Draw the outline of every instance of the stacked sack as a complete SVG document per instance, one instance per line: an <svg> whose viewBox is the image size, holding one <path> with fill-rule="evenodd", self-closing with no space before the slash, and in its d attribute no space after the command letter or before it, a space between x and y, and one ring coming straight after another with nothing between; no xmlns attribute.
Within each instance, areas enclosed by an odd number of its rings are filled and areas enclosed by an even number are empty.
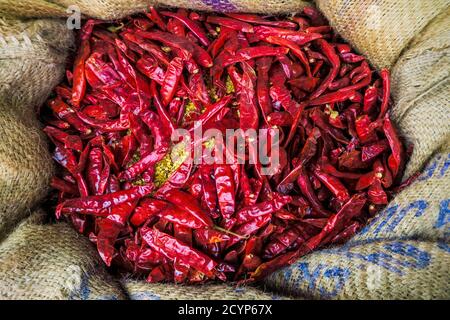
<svg viewBox="0 0 450 320"><path fill-rule="evenodd" d="M52 212L44 213L38 206L46 195L53 167L35 112L63 76L66 60L73 47L73 34L66 26L65 18L72 13L75 5L87 16L103 19L115 19L143 10L155 1L96 0L54 1L34 0L16 1L2 0L0 4L0 130L2 137L0 144L0 299L272 299L289 298L356 299L450 299L450 248L449 244L450 198L447 191L450 185L450 116L448 112L450 84L448 55L450 43L450 1L407 1L317 0L316 4L340 34L371 61L376 68L387 67L392 68L393 117L406 141L415 144L413 155L406 169L405 179L420 170L421 175L413 184L397 195L385 209L370 222L368 226L344 245L320 250L302 258L295 264L274 273L258 286L238 287L225 284L194 286L154 284L109 274L88 239L78 234L65 222L51 222ZM272 14L300 11L305 1L198 0L194 1L163 0L161 4L205 10L222 11L261 12Z"/></svg>

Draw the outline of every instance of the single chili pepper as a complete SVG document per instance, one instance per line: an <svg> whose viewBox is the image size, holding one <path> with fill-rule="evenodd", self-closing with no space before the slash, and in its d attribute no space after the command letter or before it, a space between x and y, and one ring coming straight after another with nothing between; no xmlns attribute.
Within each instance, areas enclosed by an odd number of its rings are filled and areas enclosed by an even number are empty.
<svg viewBox="0 0 450 320"><path fill-rule="evenodd" d="M297 179L297 183L302 193L307 199L312 207L317 213L318 214L323 217L328 217L330 214L323 206L318 199L314 192L314 190L312 186L308 176L303 168L302 167L299 171Z"/></svg>
<svg viewBox="0 0 450 320"><path fill-rule="evenodd" d="M172 206L167 206L157 213L157 215L173 223L193 229L199 229L204 227L204 223L193 215L186 211L182 210L178 207Z"/></svg>
<svg viewBox="0 0 450 320"><path fill-rule="evenodd" d="M155 82L152 82L150 87L154 103L155 106L158 113L159 118L162 123L164 128L168 129L170 135L174 132L175 128L175 127L169 115L163 105L159 97Z"/></svg>
<svg viewBox="0 0 450 320"><path fill-rule="evenodd" d="M371 122L369 117L367 115L363 115L359 117L358 117L355 122L355 128L358 135L358 137L362 143L365 143L377 140L377 136L375 131L373 130L375 129Z"/></svg>
<svg viewBox="0 0 450 320"><path fill-rule="evenodd" d="M90 118L82 113L83 112L77 112L76 114L81 121L87 124L92 127L99 129L106 132L121 131L126 130L128 129L130 125L128 120L118 119L116 120L102 121Z"/></svg>
<svg viewBox="0 0 450 320"><path fill-rule="evenodd" d="M214 174L217 193L217 197L219 206L223 217L230 218L234 214L235 208L235 188L233 174L230 166L226 164L214 164Z"/></svg>
<svg viewBox="0 0 450 320"><path fill-rule="evenodd" d="M128 46L131 48L135 48L131 44L137 45L140 51L144 50L152 55L156 59L160 62L165 65L169 65L169 60L166 54L157 46L153 43L143 38L129 32L125 32L123 35L124 42L129 41ZM140 54L143 55L143 52Z"/></svg>
<svg viewBox="0 0 450 320"><path fill-rule="evenodd" d="M191 53L197 63L202 66L207 68L212 66L212 60L208 53L200 46L185 39L166 32L154 31L150 32L138 30L136 34L144 38L161 42L171 47L173 47L186 52L187 55L190 55Z"/></svg>
<svg viewBox="0 0 450 320"><path fill-rule="evenodd" d="M284 232L275 235L266 246L263 254L263 258L268 259L272 259L278 255L282 253L290 246L295 242L303 238L299 231L296 227L286 229Z"/></svg>
<svg viewBox="0 0 450 320"><path fill-rule="evenodd" d="M356 63L365 60L365 57L354 53L348 52L343 52L345 53L340 53L340 56L343 62L348 63Z"/></svg>
<svg viewBox="0 0 450 320"><path fill-rule="evenodd" d="M404 150L402 144L394 127L389 117L386 115L384 118L383 127L384 133L388 141L392 154L388 158L388 166L391 172L394 179L398 177L399 174L403 168L404 164Z"/></svg>
<svg viewBox="0 0 450 320"><path fill-rule="evenodd" d="M380 140L372 143L368 145L363 146L361 150L361 157L362 161L369 161L377 157L384 152L389 148L389 145L386 140Z"/></svg>
<svg viewBox="0 0 450 320"><path fill-rule="evenodd" d="M332 192L339 201L346 202L350 197L349 193L345 186L341 183L339 179L322 171L319 167L315 167L314 172L315 176Z"/></svg>
<svg viewBox="0 0 450 320"><path fill-rule="evenodd" d="M257 204L253 206L244 208L237 212L236 216L237 218L237 224L240 225L245 223L254 218L265 215L270 214L280 209L291 201L293 199L289 196L284 196L275 194L274 198L271 200Z"/></svg>
<svg viewBox="0 0 450 320"><path fill-rule="evenodd" d="M88 212L91 210L100 214L106 209L114 205L117 205L127 201L138 199L150 193L155 188L149 184L148 186L142 186L134 187L130 189L104 195L88 196L81 198L69 199L58 205L56 211L57 217L66 212L76 212L83 213Z"/></svg>
<svg viewBox="0 0 450 320"><path fill-rule="evenodd" d="M315 99L309 101L309 105L313 105L311 106L317 105L328 104L332 103L343 102L351 98L355 93L355 91L345 91L343 92L339 91L335 91L337 92L333 92L326 94L325 94Z"/></svg>
<svg viewBox="0 0 450 320"><path fill-rule="evenodd" d="M91 193L95 195L99 195L103 193L106 186L106 181L104 186L101 185L101 174L103 167L103 154L100 148L96 147L91 149L89 155L89 159L87 167L87 178Z"/></svg>
<svg viewBox="0 0 450 320"><path fill-rule="evenodd" d="M369 86L366 90L364 94L363 111L366 114L370 114L373 112L375 105L377 101L378 92L378 88L374 86Z"/></svg>
<svg viewBox="0 0 450 320"><path fill-rule="evenodd" d="M80 103L83 99L86 89L86 81L84 68L85 60L89 57L90 53L90 48L89 39L93 30L94 24L94 20L88 20L84 25L81 31L81 42L80 49L75 60L73 72L72 102L75 107L79 107Z"/></svg>
<svg viewBox="0 0 450 320"><path fill-rule="evenodd" d="M214 173L214 166L205 164L199 167L201 182L201 191L203 194L203 199L205 200L206 206L209 209L210 213L214 213L216 210L218 201L218 197L216 191L216 185L215 187L216 181L212 177ZM234 212L234 206L233 209Z"/></svg>
<svg viewBox="0 0 450 320"><path fill-rule="evenodd" d="M380 119L384 117L387 112L389 106L390 88L390 75L388 70L386 69L382 69L380 73L383 85L383 92L382 103L380 108L380 112L378 118Z"/></svg>
<svg viewBox="0 0 450 320"><path fill-rule="evenodd" d="M59 191L73 195L78 195L78 191L77 186L64 180L57 177L52 177L50 184L52 188L59 190Z"/></svg>
<svg viewBox="0 0 450 320"><path fill-rule="evenodd" d="M49 106L58 117L68 123L77 130L86 135L91 134L91 129L86 126L77 115L75 111L66 104L58 97L49 102Z"/></svg>
<svg viewBox="0 0 450 320"><path fill-rule="evenodd" d="M201 252L193 249L174 238L156 229L142 228L141 233L142 237L150 247L166 256L168 259L173 260L177 258L201 272L210 277L216 276L220 277L219 272L215 268L217 267L217 263Z"/></svg>
<svg viewBox="0 0 450 320"><path fill-rule="evenodd" d="M206 22L213 24L217 24L221 26L227 27L227 28L243 32L248 32L253 33L253 29L252 25L242 21L236 19L223 17L215 16L209 16L206 18Z"/></svg>
<svg viewBox="0 0 450 320"><path fill-rule="evenodd" d="M332 30L331 26L317 26L313 27L310 27L306 28L305 32L310 33L321 33L326 34L331 32Z"/></svg>
<svg viewBox="0 0 450 320"><path fill-rule="evenodd" d="M235 63L242 62L256 58L261 57L270 56L274 56L286 54L290 51L288 48L277 47L261 46L255 47L249 47L237 50L235 55L228 54L225 59L223 63L222 67L226 67Z"/></svg>
<svg viewBox="0 0 450 320"><path fill-rule="evenodd" d="M164 11L160 13L165 16L171 17L178 20L184 24L188 29L192 31L199 40L203 46L209 46L210 42L207 36L200 26L194 21L193 21L189 18L179 14L167 11Z"/></svg>
<svg viewBox="0 0 450 320"><path fill-rule="evenodd" d="M312 25L325 25L327 24L325 19L319 10L313 7L307 6L303 8L303 14L305 14L311 21Z"/></svg>
<svg viewBox="0 0 450 320"><path fill-rule="evenodd" d="M310 95L310 100L315 99L319 97L328 87L334 80L339 73L340 65L340 61L339 57L336 53L334 48L326 41L322 39L315 40L316 41L331 65L329 73L316 90Z"/></svg>
<svg viewBox="0 0 450 320"><path fill-rule="evenodd" d="M162 84L164 80L164 70L160 67L159 66L155 60L149 56L143 56L137 61L136 65L137 69L150 79L155 81L159 84L162 85Z"/></svg>
<svg viewBox="0 0 450 320"><path fill-rule="evenodd" d="M253 234L262 228L270 222L272 218L270 214L265 214L267 215L261 215L257 216L253 219L252 219L247 222L240 225L236 225L233 229L233 232L241 236L241 237L245 237L249 236ZM241 238L237 237L236 236L235 240L231 239L227 245L227 247L231 247L233 245L237 242L241 240Z"/></svg>
<svg viewBox="0 0 450 320"><path fill-rule="evenodd" d="M161 200L150 198L145 198L140 201L138 206L135 209L129 221L135 226L139 226L143 224L146 220L155 215L161 211L168 206L167 202Z"/></svg>
<svg viewBox="0 0 450 320"><path fill-rule="evenodd" d="M249 14L245 13L246 14L236 13L225 13L227 16L237 20L240 20L245 22L257 24L262 25L266 25L278 27L283 28L291 28L295 29L298 25L294 22L288 21L272 21L264 19L259 16L253 14Z"/></svg>
<svg viewBox="0 0 450 320"><path fill-rule="evenodd" d="M297 44L297 45L302 46L309 42L319 39L323 37L323 35L318 33L309 33L301 31L294 31L289 29L285 29L266 26L255 26L254 29L255 34L259 37L260 40L264 40L264 38L271 36L275 37L279 37L287 40Z"/></svg>
<svg viewBox="0 0 450 320"><path fill-rule="evenodd" d="M272 59L271 57L262 57L256 59L257 74L256 95L257 93L258 104L260 108L261 113L263 117L267 122L266 116L272 112L272 106L269 93L269 77L268 73L271 65Z"/></svg>
<svg viewBox="0 0 450 320"><path fill-rule="evenodd" d="M70 135L63 131L57 128L49 126L48 126L43 129L43 130L50 138L60 142L64 144L65 148L80 152L82 151L82 142L79 136L74 135Z"/></svg>
<svg viewBox="0 0 450 320"><path fill-rule="evenodd" d="M149 8L150 12L149 13L145 13L148 18L153 22L163 31L167 30L166 29L166 26L160 15L157 10L153 7L152 6Z"/></svg>
<svg viewBox="0 0 450 320"><path fill-rule="evenodd" d="M197 203L196 199L188 194L178 190L173 189L168 191L163 195L166 200L180 208L188 212L195 217L205 225L203 226L213 226L213 223L211 219L208 214L203 211Z"/></svg>
<svg viewBox="0 0 450 320"><path fill-rule="evenodd" d="M165 73L164 79L161 88L160 93L162 97L162 102L164 106L167 106L171 100L172 100L179 82L183 68L183 62L181 58L175 57L170 63Z"/></svg>
<svg viewBox="0 0 450 320"><path fill-rule="evenodd" d="M305 69L308 76L308 77L312 77L310 66L307 58L305 54L301 49L298 44L297 44L293 41L279 37L273 36L268 36L261 39L264 41L281 46L283 46L289 48L294 55L298 58L303 65Z"/></svg>

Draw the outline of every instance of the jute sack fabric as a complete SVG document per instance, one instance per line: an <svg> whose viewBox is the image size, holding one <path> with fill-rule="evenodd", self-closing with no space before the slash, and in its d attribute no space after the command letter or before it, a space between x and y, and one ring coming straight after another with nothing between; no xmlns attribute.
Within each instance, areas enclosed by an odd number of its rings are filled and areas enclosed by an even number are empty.
<svg viewBox="0 0 450 320"><path fill-rule="evenodd" d="M105 20L109 20L118 19L131 14L144 11L149 5L158 6L167 6L189 8L198 10L224 12L224 11L243 12L253 12L270 14L291 13L299 11L309 1L295 0L54 0L50 1L42 0L23 0L19 1L13 0L0 0L0 15L19 17L35 18L52 17L65 17L73 13L73 9L78 8L83 14L87 16Z"/></svg>
<svg viewBox="0 0 450 320"><path fill-rule="evenodd" d="M159 284L149 284L143 281L138 281L130 279L124 279L122 282L123 288L127 291L129 299L134 300L202 300L206 299L211 300L221 300L225 299L232 300L268 300L291 299L287 296L281 296L272 292L266 292L260 288L248 286L238 286L219 284L209 284L198 286L175 285Z"/></svg>
<svg viewBox="0 0 450 320"><path fill-rule="evenodd" d="M41 211L37 211L19 225L13 233L0 244L0 299L42 299L46 300L63 299L122 299L127 298L118 282L107 273L102 262L88 239L80 235L70 226L64 223L44 224L47 214Z"/></svg>
<svg viewBox="0 0 450 320"><path fill-rule="evenodd" d="M11 235L0 244L0 295L1 299L122 299L126 297L118 282L107 273L101 261L97 256L95 250L86 238L78 234L68 225L64 223L58 223L50 225L44 224L47 214L41 211L37 211L23 221Z"/></svg>
<svg viewBox="0 0 450 320"><path fill-rule="evenodd" d="M4 237L11 228L30 212L30 208L36 205L48 192L49 181L53 171L52 161L48 151L47 143L35 114L35 106L41 105L53 88L62 78L67 51L72 46L72 36L61 21L45 20L37 20L27 23L16 21L0 19L0 177L0 239Z"/></svg>
<svg viewBox="0 0 450 320"><path fill-rule="evenodd" d="M397 196L390 204L365 230L346 245L317 252L301 259L293 266L279 271L265 281L260 290L252 287L238 288L227 285L215 285L196 287L146 284L142 281L122 280L121 284L129 298L141 299L146 298L175 299L183 297L201 299L209 299L217 296L217 291L225 299L236 299L240 297L247 299L276 299L288 296L322 298L449 298L448 276L449 272L448 219L449 206L448 191L449 184L447 169L450 165L448 140L449 131L446 111L448 107L448 55L448 32L445 28L447 14L442 14L416 36L393 70L394 115L403 134L407 140L417 143L412 160L407 169L408 175L420 168L423 172L421 178L410 187ZM41 277L27 278L28 290L19 290L13 283L22 283L28 272L15 272L13 268L4 267L12 257L12 251L24 248L30 252L20 260L23 270L33 267L33 257L49 255L49 250L42 253L40 243L45 242L50 231L57 227L53 242L65 241L59 229L71 230L69 226L59 223L55 225L39 225L39 236L28 240L34 245L26 245L18 233L23 230L20 226L0 246L0 257L5 247L9 253L0 262L0 288L12 288L0 293L0 298L40 298L40 286L47 281L53 283L53 291L72 294L54 294L55 298L82 298L87 299L124 297L108 288L110 280L116 289L117 282L106 275L102 266L98 275L93 271L91 279L99 279L93 287L102 287L97 294L86 294L94 291L89 284L71 286L72 291L67 290L65 267L72 262L56 264L56 269L47 268L43 257ZM67 46L60 45L62 60L52 60L53 43L62 43L61 39L71 38L69 31L56 27L57 32L52 32L54 25L46 24L38 33L42 37L49 33L53 35L44 47L48 50L38 61L54 61L48 65L49 82L40 81L27 84L28 76L22 75L11 76L16 71L13 67L4 70L8 84L18 77L23 79L23 92L27 92L27 85L37 85L36 96L19 105L7 104L12 114L27 112L47 97L49 90L59 81L50 82L62 77ZM69 237L74 249L79 246L84 254L81 259L78 251L71 251L66 255L64 246L51 245L73 261L99 261L94 248L88 244L88 240L72 231L76 237ZM11 214L17 222L31 211L18 209ZM0 98L10 100L10 96L19 96L13 86L10 92L3 89ZM411 25L415 25L412 20L422 16L417 11L411 18ZM52 280L58 267L62 276ZM4 243L12 244L12 240L17 240L17 244L4 247ZM29 158L25 162L29 167L34 160ZM361 13L359 19L371 19ZM64 21L54 21L55 25L63 25ZM423 73L420 66L423 62L426 66ZM34 170L47 170L44 165ZM0 117L7 113L2 108ZM389 28L389 23L385 30L398 31ZM8 186L7 191L16 192ZM408 70L414 66L416 72ZM115 4L119 1L106 1ZM10 148L9 143L3 148ZM7 235L0 229L0 234ZM431 131L435 136L429 137Z"/></svg>
<svg viewBox="0 0 450 320"><path fill-rule="evenodd" d="M392 67L404 49L414 37L418 35L426 25L450 5L450 0L435 0L431 1L413 0L369 0L365 1L357 0L317 0L316 3L318 7L329 20L331 24L343 38L352 43L354 47L364 54L377 68Z"/></svg>

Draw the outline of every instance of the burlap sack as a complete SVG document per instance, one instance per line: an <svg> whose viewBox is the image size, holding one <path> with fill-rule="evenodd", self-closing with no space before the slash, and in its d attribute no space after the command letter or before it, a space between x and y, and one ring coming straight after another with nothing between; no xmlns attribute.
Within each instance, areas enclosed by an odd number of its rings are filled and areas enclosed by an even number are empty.
<svg viewBox="0 0 450 320"><path fill-rule="evenodd" d="M74 9L78 8L84 15L96 18L107 20L118 19L131 14L145 10L149 5L158 6L168 6L190 8L198 10L211 11L257 12L269 14L290 13L298 11L309 1L295 0L290 1L270 0L55 0L51 1L41 0L23 0L18 2L15 0L0 0L0 16L8 16L33 18L54 17L64 17L74 13Z"/></svg>
<svg viewBox="0 0 450 320"><path fill-rule="evenodd" d="M449 111L450 73L450 59L449 55L450 49L450 6L431 22L412 42L393 68L392 73L392 95L396 104L392 111L393 119L399 124L403 134L414 146L413 155L406 168L405 177L409 176L421 168L430 155L444 144L450 140L450 115Z"/></svg>
<svg viewBox="0 0 450 320"><path fill-rule="evenodd" d="M169 285L152 285L133 280L120 280L127 296L133 299L274 299L291 297L356 299L373 298L450 298L448 276L450 270L448 232L450 198L448 197L450 157L448 102L449 77L448 50L449 46L448 11L435 18L449 2L440 0L426 2L384 1L377 1L381 11L366 8L375 1L320 1L319 5L335 27L377 66L390 65L401 55L392 72L393 80L394 117L407 141L415 143L413 157L407 168L408 176L420 168L422 175L413 185L401 193L359 234L344 246L324 249L301 259L293 266L280 270L268 278L259 289L252 287L238 288L226 285L211 285L196 287ZM124 297L116 281L106 275L93 246L63 223L42 226L34 215L16 229L0 246L0 298L76 298L87 299ZM44 39L40 59L30 59L36 65L22 71L14 50L6 59L0 59L0 82L15 83L10 88L1 85L0 100L6 99L4 106L11 110L0 109L0 117L9 116L8 125L24 125L23 115L44 99L63 74L63 62L72 39L63 22L43 20L44 25L39 22L27 22L32 25L43 26L38 34ZM233 6L242 11L276 10L282 12L299 10L303 2L267 1L202 1L188 2L191 7L216 10L230 10L228 6ZM147 5L147 1L89 1L88 15L111 18L128 14L136 8L140 10ZM54 6L45 1L29 0L14 4L16 13L23 13L27 16L60 16L70 2L53 0ZM45 190L45 184L26 181L21 178L0 191L18 194L13 187L22 183L28 188L24 200L31 194L36 195L24 208L30 208ZM47 172L49 162L35 160L47 157L42 146L30 153L35 157L18 158L36 177L38 169L36 162ZM28 211L18 208L25 202L17 201L17 208L7 218L11 224L25 216ZM11 1L0 1L0 16L7 9L11 14ZM380 18L382 12L379 30L370 29L370 23ZM6 68L3 60L17 62L13 67ZM0 147L0 174L4 167L1 160L4 153ZM28 54L24 50L19 58L28 61ZM37 76L27 83L33 74L43 74L40 82ZM75 266L76 272L66 272L67 266ZM184 6L184 1L164 2ZM0 198L0 207L10 203ZM244 5L255 7L245 9ZM6 233L0 229L0 236ZM9 142L7 149L13 148Z"/></svg>
<svg viewBox="0 0 450 320"><path fill-rule="evenodd" d="M372 64L379 68L386 67L392 67L402 52L413 38L419 34L425 26L450 5L450 0L435 0L431 1L411 0L317 0L316 4L329 20L332 26L347 40L370 60Z"/></svg>
<svg viewBox="0 0 450 320"><path fill-rule="evenodd" d="M37 211L21 223L13 233L0 244L0 299L116 299L124 299L125 295L118 282L107 273L95 250L86 238L78 234L68 225L64 223L58 223L50 225L44 225L47 214L41 211Z"/></svg>
<svg viewBox="0 0 450 320"><path fill-rule="evenodd" d="M234 300L270 300L291 299L287 296L281 296L272 292L266 292L259 288L247 286L237 286L217 284L209 284L198 286L172 285L162 284L149 284L142 281L137 281L125 278L122 282L124 289L127 291L129 299L134 300L202 300L206 299L211 300L221 300L225 299Z"/></svg>
<svg viewBox="0 0 450 320"><path fill-rule="evenodd" d="M72 43L72 36L61 21L39 20L25 23L18 21L0 20L0 176L0 239L6 235L9 229L29 213L29 209L36 205L47 193L49 181L53 171L52 161L47 151L48 147L35 113L35 106L41 105L52 89L61 79L64 69L64 64L68 50Z"/></svg>

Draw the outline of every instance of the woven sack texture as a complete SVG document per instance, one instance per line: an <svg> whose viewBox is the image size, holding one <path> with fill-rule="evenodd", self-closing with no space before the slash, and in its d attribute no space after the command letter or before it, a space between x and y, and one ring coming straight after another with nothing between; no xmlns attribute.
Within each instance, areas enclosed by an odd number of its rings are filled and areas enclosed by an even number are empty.
<svg viewBox="0 0 450 320"><path fill-rule="evenodd" d="M4 20L0 19L0 133L2 138L0 142L0 239L22 218L30 213L30 209L38 203L48 192L49 180L53 171L53 167L46 141L35 115L35 106L42 104L55 85L59 82L64 71L64 64L68 49L60 50L56 48L70 48L72 44L72 36L61 21L45 20L37 20L25 23L18 21Z"/></svg>
<svg viewBox="0 0 450 320"><path fill-rule="evenodd" d="M317 0L317 5L340 35L350 42L378 68L387 67L392 67L402 52L413 38L438 15L450 5L450 1L444 0L423 1L419 0L369 0L365 1L355 0Z"/></svg>
<svg viewBox="0 0 450 320"><path fill-rule="evenodd" d="M407 177L419 170L423 173L414 184L400 193L360 234L343 246L324 249L302 258L295 264L272 275L258 288L214 284L198 287L173 285L147 284L142 281L122 279L120 284L106 273L93 246L64 223L43 224L41 214L33 214L8 236L7 230L24 218L46 193L52 169L50 157L34 116L34 109L42 103L63 75L66 58L73 45L72 33L67 30L64 20L41 19L20 21L0 20L0 120L5 138L0 143L0 239L7 237L0 245L0 298L99 299L181 299L273 299L293 297L349 299L382 298L450 298L448 277L450 264L448 243L450 202L448 194L450 157L448 105L449 79L448 49L449 45L447 2L438 0L420 6L417 1L377 1L383 14L382 29L372 30L367 25L379 17L377 10L363 8L376 1L318 1L319 6L341 34L367 56L375 66L391 65L399 58L392 70L393 115L404 138L416 145L407 170ZM83 13L102 18L115 18L142 10L148 5L147 1L120 1L88 1L91 6ZM191 7L215 10L261 11L259 1L205 1L188 2ZM27 4L30 16L38 16L47 10L41 17L64 15L69 2L28 0L15 5ZM272 10L272 2L277 4L276 12L298 11L303 1L267 1L267 10ZM367 46L363 37L354 33L378 36ZM0 1L0 16L12 7ZM171 5L186 6L184 1L164 1ZM412 33L399 32L400 26L408 27ZM65 272L71 265L78 271ZM231 3L236 9L225 7Z"/></svg>
<svg viewBox="0 0 450 320"><path fill-rule="evenodd" d="M207 11L230 12L251 12L271 14L290 13L298 11L309 1L295 0L186 0L55 0L51 1L41 0L22 0L18 2L14 0L0 0L0 16L9 16L34 18L53 17L64 17L73 14L75 9L79 10L83 15L106 20L118 19L131 14L144 11L149 5L158 6L162 6L181 7Z"/></svg>
<svg viewBox="0 0 450 320"><path fill-rule="evenodd" d="M12 234L0 244L0 299L37 299L42 300L77 299L124 299L126 296L119 283L108 274L88 239L78 234L66 223L44 224L47 215L43 212L38 210L20 224Z"/></svg>

